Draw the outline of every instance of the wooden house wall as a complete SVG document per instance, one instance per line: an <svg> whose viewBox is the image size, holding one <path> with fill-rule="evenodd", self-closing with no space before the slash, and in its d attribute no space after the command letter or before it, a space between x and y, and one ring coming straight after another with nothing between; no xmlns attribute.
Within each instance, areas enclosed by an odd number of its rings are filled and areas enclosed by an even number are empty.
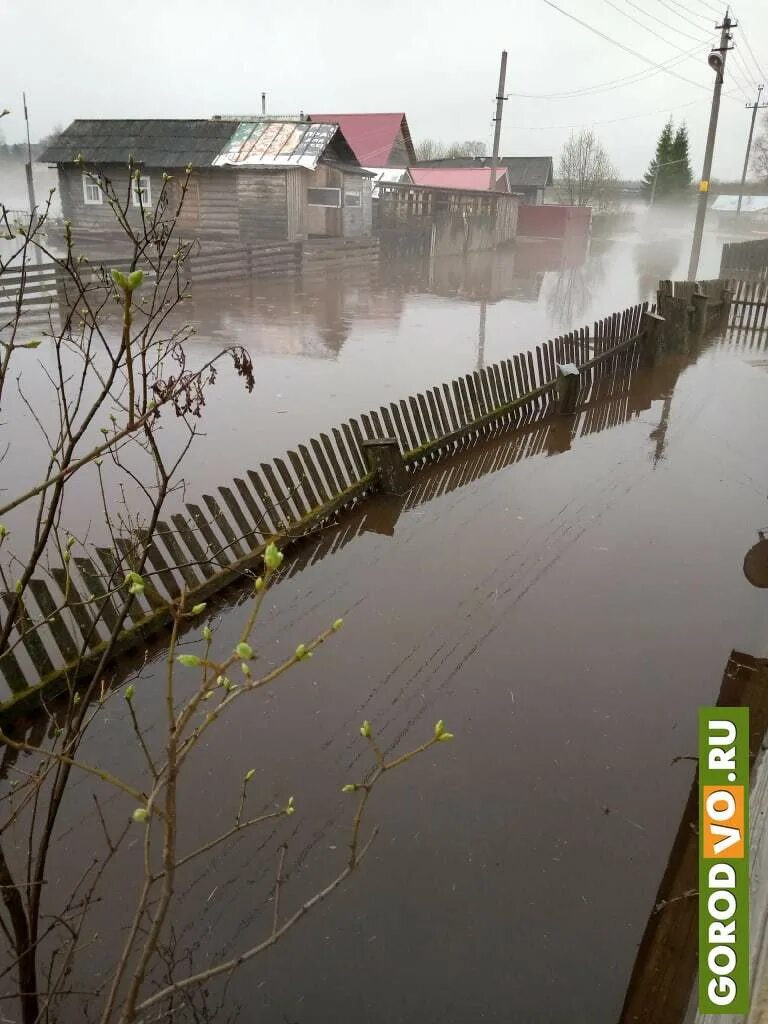
<svg viewBox="0 0 768 1024"><path fill-rule="evenodd" d="M361 196L361 203L359 207L346 205L346 199L342 198L342 235L347 238L364 237L370 236L372 231L372 179L355 174L345 173L343 181L344 196L349 192L359 192Z"/></svg>
<svg viewBox="0 0 768 1024"><path fill-rule="evenodd" d="M306 224L308 236L325 237L340 237L342 233L341 208L316 206L307 204ZM307 188L337 188L343 191L344 185L344 173L336 167L320 163L311 177L307 181Z"/></svg>
<svg viewBox="0 0 768 1024"><path fill-rule="evenodd" d="M104 230L109 229L120 230L116 222L115 215L106 200L98 204L87 204L84 198L83 173L79 167L68 165L58 165L59 192L61 201L63 218L79 228ZM127 168L105 168L105 176L112 184L121 200L125 200L129 194L129 178ZM162 187L162 171L149 172L151 179L151 188L153 199ZM139 225L141 220L139 208L129 203L127 213L129 223Z"/></svg>
<svg viewBox="0 0 768 1024"><path fill-rule="evenodd" d="M311 183L313 178L312 172L305 168L297 167L286 170L287 208L287 224L288 240L293 241L302 241L307 239L307 190Z"/></svg>
<svg viewBox="0 0 768 1024"><path fill-rule="evenodd" d="M239 212L239 232L241 242L247 244L263 240L285 240L289 238L288 221L287 176L285 169L267 169L259 167L239 169L235 172L237 176L236 198Z"/></svg>

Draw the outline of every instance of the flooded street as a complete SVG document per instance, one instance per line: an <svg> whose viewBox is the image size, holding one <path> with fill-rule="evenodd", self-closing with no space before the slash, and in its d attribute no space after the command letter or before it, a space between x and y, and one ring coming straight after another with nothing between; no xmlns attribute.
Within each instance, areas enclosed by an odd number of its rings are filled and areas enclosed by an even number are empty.
<svg viewBox="0 0 768 1024"><path fill-rule="evenodd" d="M246 346L254 361L257 385L253 397L223 376L206 411L208 439L200 439L197 450L202 464L215 466L216 475L205 483L216 484L242 470L243 459L260 460L279 453L336 422L488 364L646 299L654 300L659 278L685 278L690 236L686 224L671 227L645 221L645 212L637 218L639 230L591 240L521 239L513 249L437 259L431 269L428 262L383 262L376 271L292 281L235 282L230 286L197 287L183 315L199 332L190 349L203 361L227 344ZM705 238L701 277L717 276L722 240L714 232Z"/></svg>
<svg viewBox="0 0 768 1024"><path fill-rule="evenodd" d="M197 970L260 940L272 929L271 891L281 842L288 841L282 907L289 913L334 876L344 862L354 804L340 787L363 777L371 765L359 722L368 718L387 755L407 750L430 737L434 721L443 718L457 737L386 780L373 799L369 823L382 829L359 873L272 949L210 993L210 1007L268 1024L324 1024L328 1021L405 1022L616 1022L694 773L697 705L715 702L730 652L768 655L764 592L752 587L742 573L744 555L768 523L763 470L768 408L767 354L752 338L705 342L701 352L637 374L625 391L573 420L546 422L517 436L500 437L426 471L408 498L371 501L296 554L304 568L276 585L258 631L259 672L343 614L346 627L312 659L221 721L192 757L184 785L182 849L191 849L231 823L243 774L253 766L253 812L296 796L296 816L243 840L182 880L183 902L175 927L177 954ZM81 872L81 857L97 840L89 778L73 779L64 834L54 850L56 884L65 893ZM120 701L80 751L84 759L138 773L141 763ZM149 663L136 678L136 707L151 739L162 712L161 664ZM98 907L92 921L101 937L77 966L83 982L111 964L116 936ZM215 641L225 651L235 643L248 607L235 598L218 609ZM116 889L130 907L135 847L112 870ZM125 821L131 802L119 793L104 807L108 822ZM495 329L487 333L491 359L502 342ZM340 399L326 411L333 422L347 411ZM419 295L416 310L440 301ZM239 426L239 451L250 450Z"/></svg>

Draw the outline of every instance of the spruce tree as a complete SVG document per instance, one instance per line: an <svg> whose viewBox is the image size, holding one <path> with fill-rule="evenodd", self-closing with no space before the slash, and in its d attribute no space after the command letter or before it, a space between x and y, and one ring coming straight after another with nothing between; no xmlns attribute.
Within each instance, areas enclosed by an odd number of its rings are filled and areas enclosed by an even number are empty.
<svg viewBox="0 0 768 1024"><path fill-rule="evenodd" d="M672 153L675 139L672 118L664 126L657 142L655 154L644 177L641 190L644 196L649 199L653 190L653 183L658 167L658 178L656 186L656 199L668 194L667 184L669 171L673 169L668 164L674 157Z"/></svg>
<svg viewBox="0 0 768 1024"><path fill-rule="evenodd" d="M687 127L684 122L676 131L672 145L670 159L679 162L675 163L669 168L670 172L668 194L683 195L689 190L693 177L689 159L689 143Z"/></svg>

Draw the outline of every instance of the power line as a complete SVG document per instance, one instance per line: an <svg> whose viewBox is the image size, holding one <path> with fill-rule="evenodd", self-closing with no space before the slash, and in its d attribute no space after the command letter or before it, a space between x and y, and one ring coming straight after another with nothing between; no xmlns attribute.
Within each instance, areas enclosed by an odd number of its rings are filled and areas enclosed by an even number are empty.
<svg viewBox="0 0 768 1024"><path fill-rule="evenodd" d="M590 121L585 123L553 125L507 125L507 129L524 130L558 130L582 128L598 125L612 124L659 114L705 102L706 98L698 98L672 106L668 106L651 111L647 111L611 119Z"/></svg>
<svg viewBox="0 0 768 1024"><path fill-rule="evenodd" d="M667 28L673 27L666 25L664 21L632 0L624 0L628 5L634 8L648 18ZM674 28L674 31L686 36L690 39L696 38L678 28ZM703 30L701 26L695 25L694 27L701 31ZM706 41L705 39L697 40L702 43Z"/></svg>
<svg viewBox="0 0 768 1024"><path fill-rule="evenodd" d="M628 76L624 76L578 89L545 94L532 94L516 92L509 92L508 95L528 99L561 99L599 93L606 92L653 77L669 67L676 66L699 49L699 44L681 56L676 56L661 64L659 68L640 71Z"/></svg>
<svg viewBox="0 0 768 1024"><path fill-rule="evenodd" d="M701 84L659 64L635 50L618 41L571 13L558 6L553 0L543 0L543 2L555 10L584 27L601 38L652 67L658 68L678 79L703 90L709 92L708 87Z"/></svg>
<svg viewBox="0 0 768 1024"><path fill-rule="evenodd" d="M683 52L673 43L654 29L646 25L632 15L622 9L611 0L605 0L603 1L632 22L662 41L668 45L673 46L680 52ZM696 40L693 36L680 30L676 30L681 35L687 36L688 39L693 39L698 43L703 44L707 39L700 39ZM638 10L643 10L633 3L632 6L637 7Z"/></svg>
<svg viewBox="0 0 768 1024"><path fill-rule="evenodd" d="M768 77L763 70L754 53L748 39L744 25L739 17L739 21L742 32L742 37L747 48L751 56L758 73L758 80L765 81ZM734 9L734 16L736 13Z"/></svg>
<svg viewBox="0 0 768 1024"><path fill-rule="evenodd" d="M738 49L734 48L732 52L732 57L739 69L740 74L743 74L750 88L759 84L759 81L751 70L747 66L744 60L739 53Z"/></svg>
<svg viewBox="0 0 768 1024"><path fill-rule="evenodd" d="M701 25L697 25L691 20L691 16L708 22L711 23L711 16L691 10L677 0L657 0L661 5L686 22L700 29ZM678 8L686 13L681 15L675 8ZM671 3L675 7L670 7Z"/></svg>

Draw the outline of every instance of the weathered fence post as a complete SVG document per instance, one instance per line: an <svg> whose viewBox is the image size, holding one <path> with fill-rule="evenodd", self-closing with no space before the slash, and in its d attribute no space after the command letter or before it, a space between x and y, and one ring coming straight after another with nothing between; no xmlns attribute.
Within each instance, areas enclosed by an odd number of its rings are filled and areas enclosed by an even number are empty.
<svg viewBox="0 0 768 1024"><path fill-rule="evenodd" d="M653 367L656 363L659 352L662 346L662 329L666 321L664 317L646 310L642 315L642 329L640 355L640 365L644 367Z"/></svg>
<svg viewBox="0 0 768 1024"><path fill-rule="evenodd" d="M382 438L361 441L361 446L367 467L369 471L376 474L379 490L386 494L402 494L410 488L411 482L401 455L398 441L394 438Z"/></svg>
<svg viewBox="0 0 768 1024"><path fill-rule="evenodd" d="M567 363L557 365L557 413L561 415L569 415L575 412L578 399L580 376L578 368L574 363Z"/></svg>
<svg viewBox="0 0 768 1024"><path fill-rule="evenodd" d="M703 335L706 328L708 296L700 292L694 292L691 297L692 309L691 327L692 333L699 335Z"/></svg>
<svg viewBox="0 0 768 1024"><path fill-rule="evenodd" d="M730 316L731 306L734 294L732 290L726 287L722 289L721 294L720 321L720 327L724 330L728 327Z"/></svg>

